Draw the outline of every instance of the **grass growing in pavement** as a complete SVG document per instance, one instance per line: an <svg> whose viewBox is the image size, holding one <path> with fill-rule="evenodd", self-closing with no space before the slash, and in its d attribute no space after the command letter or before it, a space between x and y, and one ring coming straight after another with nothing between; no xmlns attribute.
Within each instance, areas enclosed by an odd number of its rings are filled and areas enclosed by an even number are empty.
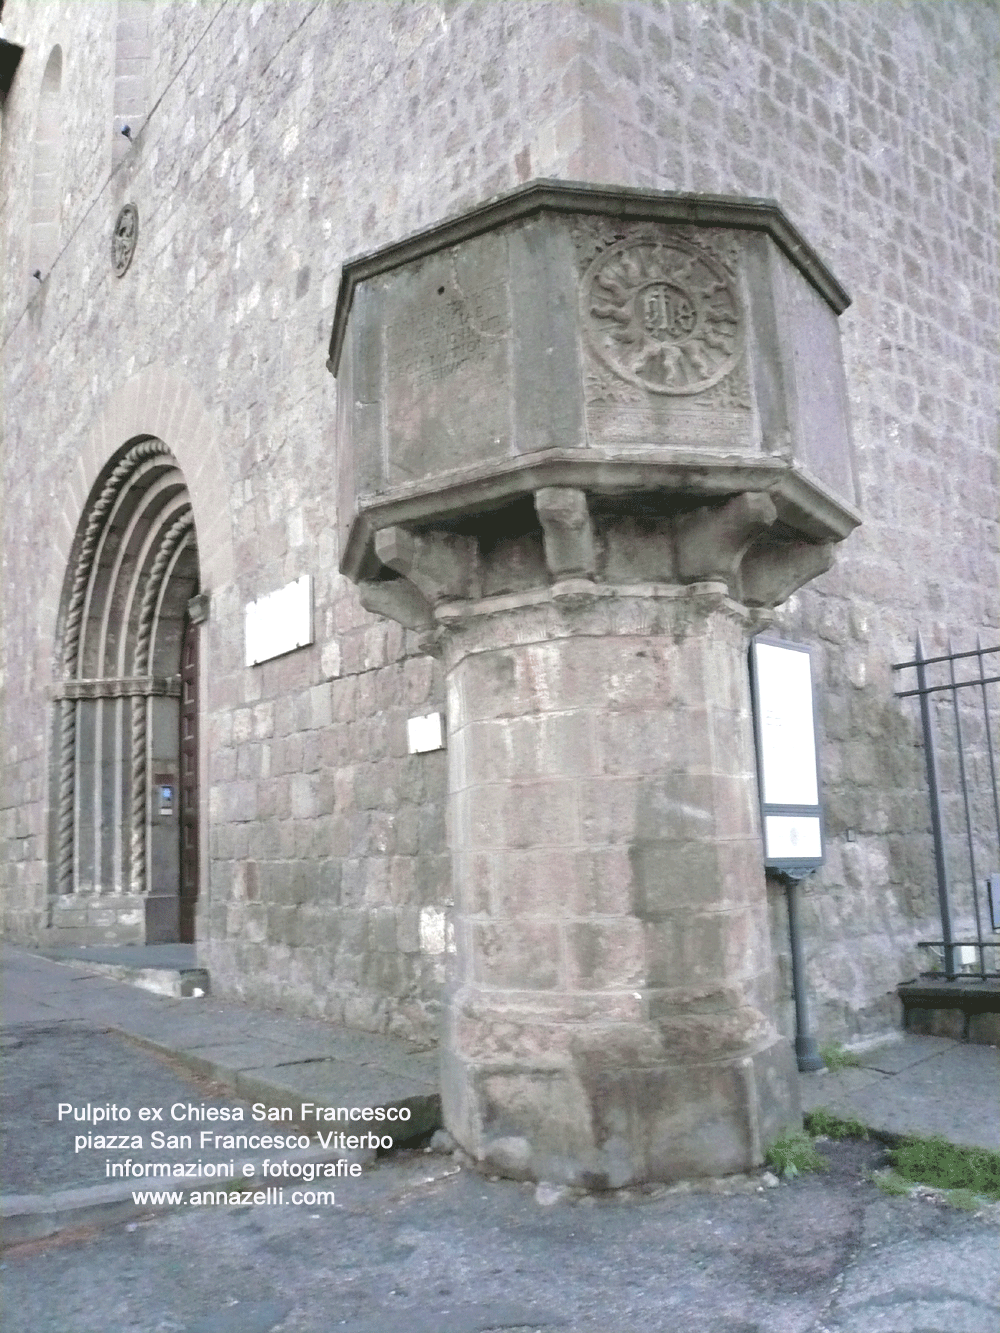
<svg viewBox="0 0 1000 1333"><path fill-rule="evenodd" d="M792 1178L804 1172L824 1170L829 1170L829 1165L825 1158L818 1152L807 1133L787 1133L770 1145L765 1154L765 1162L776 1173L787 1178Z"/></svg>
<svg viewBox="0 0 1000 1333"><path fill-rule="evenodd" d="M986 1149L959 1147L940 1137L906 1139L889 1153L889 1159L897 1175L903 1179L942 1189L962 1191L1000 1201L1000 1153Z"/></svg>
<svg viewBox="0 0 1000 1333"><path fill-rule="evenodd" d="M836 1140L851 1138L869 1139L868 1128L861 1122L852 1118L839 1118L824 1107L819 1107L804 1116L805 1129L813 1136L823 1136Z"/></svg>
<svg viewBox="0 0 1000 1333"><path fill-rule="evenodd" d="M963 1189L949 1191L947 1198L950 1205L964 1211L973 1212L978 1211L981 1205L981 1198L971 1191Z"/></svg>
<svg viewBox="0 0 1000 1333"><path fill-rule="evenodd" d="M860 1059L853 1053L845 1050L841 1043L835 1042L823 1046L820 1050L820 1055L829 1071L835 1071L847 1067L855 1067L860 1065Z"/></svg>
<svg viewBox="0 0 1000 1333"><path fill-rule="evenodd" d="M983 1199L1000 1201L1000 1152L986 1149L959 1147L939 1136L906 1138L887 1153L892 1169L885 1173L865 1173L887 1195L906 1195L914 1183L946 1192L947 1203L971 1212L979 1208ZM785 1134L770 1146L765 1155L766 1165L787 1180L805 1172L829 1169L828 1161L816 1150L811 1135L837 1140L848 1138L869 1139L868 1129L859 1120L838 1118L826 1108L820 1107L806 1114L804 1121L806 1132Z"/></svg>
<svg viewBox="0 0 1000 1333"><path fill-rule="evenodd" d="M885 1174L879 1173L866 1173L866 1177L886 1194L897 1196L908 1195L911 1187L909 1183L901 1179L893 1173L889 1172Z"/></svg>

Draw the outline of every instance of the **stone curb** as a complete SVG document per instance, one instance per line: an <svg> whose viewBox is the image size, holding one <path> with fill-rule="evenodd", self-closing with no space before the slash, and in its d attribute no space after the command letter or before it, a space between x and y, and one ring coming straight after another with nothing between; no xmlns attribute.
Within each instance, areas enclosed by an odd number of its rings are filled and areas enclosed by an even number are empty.
<svg viewBox="0 0 1000 1333"><path fill-rule="evenodd" d="M0 1195L0 1250L32 1240L42 1239L87 1225L108 1225L142 1215L169 1211L187 1205L151 1205L140 1208L131 1199L135 1189L175 1189L173 1181L157 1177L152 1184L144 1177L107 1185L78 1187L41 1194ZM325 1094L316 1094L266 1076L262 1071L238 1071L208 1058L119 1028L109 1027L103 1030L119 1032L138 1045L174 1058L193 1073L227 1085L238 1097L272 1106L286 1106L292 1101L311 1100L319 1106L342 1105ZM441 1099L437 1093L420 1093L378 1101L378 1106L410 1109L406 1140L393 1133L394 1147L426 1137L441 1125ZM290 1162L324 1162L340 1160L368 1164L376 1158L375 1150L347 1152L316 1148L281 1154ZM337 1122L328 1126L359 1133L375 1131L372 1122ZM262 1159L252 1159L256 1175L262 1178ZM397 1122L377 1122L388 1132Z"/></svg>
<svg viewBox="0 0 1000 1333"><path fill-rule="evenodd" d="M334 1106L343 1104L343 1098L335 1102L328 1094L313 1092L280 1079L280 1066L272 1067L276 1073L270 1077L261 1069L237 1070L205 1056L128 1032L124 1029L110 1029L122 1033L138 1045L175 1058L193 1073L228 1086L243 1099L263 1102L269 1106L286 1106L291 1101L309 1100L320 1106ZM406 1123L408 1131L405 1140L393 1135L398 1145L427 1136L442 1127L440 1093L424 1091L371 1103L386 1108L410 1108L411 1118ZM290 1065L309 1063L319 1066L336 1062L332 1056L329 1060L291 1061Z"/></svg>
<svg viewBox="0 0 1000 1333"><path fill-rule="evenodd" d="M184 969L154 968L135 969L109 964L87 962L85 967L111 979L129 984L152 993L171 998L195 998L209 994L210 987L209 974L206 969L197 967Z"/></svg>

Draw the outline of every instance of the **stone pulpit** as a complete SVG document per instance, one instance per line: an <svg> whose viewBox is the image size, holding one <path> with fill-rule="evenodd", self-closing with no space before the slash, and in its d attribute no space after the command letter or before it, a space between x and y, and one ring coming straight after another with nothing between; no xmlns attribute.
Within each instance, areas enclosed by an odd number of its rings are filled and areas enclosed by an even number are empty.
<svg viewBox="0 0 1000 1333"><path fill-rule="evenodd" d="M455 955L441 1033L444 1123L465 1150L492 1172L598 1188L747 1170L760 1163L767 1142L800 1121L793 1050L776 1028L747 667L747 643L778 603L830 566L836 545L859 523L837 316L849 302L843 288L773 202L538 182L344 266L328 365L337 376L340 562L366 607L421 632L445 665Z"/></svg>

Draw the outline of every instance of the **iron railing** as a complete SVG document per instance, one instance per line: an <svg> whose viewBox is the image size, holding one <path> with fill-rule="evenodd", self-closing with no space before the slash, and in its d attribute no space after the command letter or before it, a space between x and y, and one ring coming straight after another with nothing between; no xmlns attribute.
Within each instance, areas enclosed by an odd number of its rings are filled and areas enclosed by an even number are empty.
<svg viewBox="0 0 1000 1333"><path fill-rule="evenodd" d="M938 966L926 975L1000 978L1000 800L997 777L997 725L1000 718L1000 646L984 649L978 637L975 649L945 654L927 657L918 633L914 660L893 665L893 671L915 671L916 688L896 690L897 698L919 697L926 768L942 939L918 941L919 947L929 950Z"/></svg>

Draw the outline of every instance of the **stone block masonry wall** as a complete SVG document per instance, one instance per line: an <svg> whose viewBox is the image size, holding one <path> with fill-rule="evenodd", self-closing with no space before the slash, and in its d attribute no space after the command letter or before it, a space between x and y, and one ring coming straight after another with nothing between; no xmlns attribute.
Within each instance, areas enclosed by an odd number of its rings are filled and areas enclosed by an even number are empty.
<svg viewBox="0 0 1000 1333"><path fill-rule="evenodd" d="M341 262L536 176L775 197L855 296L841 320L865 519L831 571L780 613L787 635L817 646L830 861L804 893L803 914L820 1035L848 1038L895 1025L894 983L917 967L912 944L934 921L931 863L915 717L892 698L891 662L906 658L918 623L932 648L997 625L997 202L990 145L996 140L997 7L983 0L870 5L844 0L623 3L150 3L147 124L112 175L115 6L79 0L6 0L5 32L27 49L2 115L4 452L2 805L4 930L36 939L46 917L47 772L58 597L73 529L96 471L122 443L113 405L136 377L155 372L184 382L212 430L146 412L183 443L201 553L217 552L205 654L206 817L211 836L199 926L218 988L427 1039L433 1034L443 955L421 948L420 912L447 902L443 755L405 755L405 717L441 706L437 667L420 654L416 638L363 611L337 571L335 385L324 364ZM31 154L41 75L54 43L62 45L65 154L59 256L43 285L28 278ZM254 669L242 666L242 607L305 572L314 575L317 644ZM112 276L108 251L116 212L129 200L140 209L140 247L124 279ZM775 895L774 946L784 948L780 897Z"/></svg>

